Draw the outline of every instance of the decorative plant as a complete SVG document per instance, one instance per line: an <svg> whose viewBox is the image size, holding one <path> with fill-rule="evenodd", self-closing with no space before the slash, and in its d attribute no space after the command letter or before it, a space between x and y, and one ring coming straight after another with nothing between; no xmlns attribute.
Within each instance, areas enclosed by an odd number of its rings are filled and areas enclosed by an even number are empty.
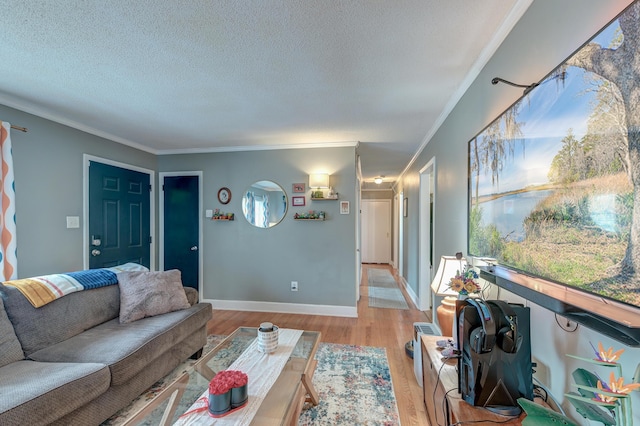
<svg viewBox="0 0 640 426"><path fill-rule="evenodd" d="M313 210L311 210L307 212L309 213L295 213L294 215L294 219L324 219L325 217L325 212L323 211L317 212Z"/></svg>
<svg viewBox="0 0 640 426"><path fill-rule="evenodd" d="M640 388L640 383L625 384L621 365L617 362L625 349L620 349L616 351L611 347L605 350L601 342L599 342L597 351L593 346L596 358L592 359L584 358L572 355L567 356L605 368L613 368L617 371L610 371L608 383L595 373L590 372L582 368L578 368L572 373L578 393L572 392L565 394L576 410L580 414L585 418L599 422L606 426L633 426L632 406L629 393Z"/></svg>
<svg viewBox="0 0 640 426"><path fill-rule="evenodd" d="M220 212L220 209L215 209L211 218L211 220L234 220L234 213L230 213Z"/></svg>
<svg viewBox="0 0 640 426"><path fill-rule="evenodd" d="M236 370L224 370L217 373L215 377L209 382L209 393L216 395L223 394L230 391L234 388L245 386L248 382L248 377L246 373Z"/></svg>
<svg viewBox="0 0 640 426"><path fill-rule="evenodd" d="M449 284L449 288L461 295L467 295L481 292L481 288L477 280L479 277L475 270L466 265L462 272L457 271L455 276L451 278Z"/></svg>
<svg viewBox="0 0 640 426"><path fill-rule="evenodd" d="M552 425L575 426L579 426L578 424L564 415L542 405L524 398L519 398L517 401L518 403L526 413L526 417L522 421L522 426L547 426Z"/></svg>

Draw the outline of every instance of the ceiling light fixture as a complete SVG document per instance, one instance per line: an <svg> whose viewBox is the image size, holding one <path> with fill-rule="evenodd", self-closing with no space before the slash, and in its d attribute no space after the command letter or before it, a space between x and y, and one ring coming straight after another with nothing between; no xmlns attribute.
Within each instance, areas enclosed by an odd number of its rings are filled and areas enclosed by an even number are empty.
<svg viewBox="0 0 640 426"><path fill-rule="evenodd" d="M374 179L374 183L378 185L380 185L383 181L384 176L379 176L381 177L377 177Z"/></svg>

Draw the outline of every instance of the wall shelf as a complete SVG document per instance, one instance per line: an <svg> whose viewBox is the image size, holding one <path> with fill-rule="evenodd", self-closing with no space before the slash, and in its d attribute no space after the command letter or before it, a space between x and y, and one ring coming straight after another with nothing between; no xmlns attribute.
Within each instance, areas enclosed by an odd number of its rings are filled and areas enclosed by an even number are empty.
<svg viewBox="0 0 640 426"><path fill-rule="evenodd" d="M592 295L572 288L531 276L497 265L479 267L481 278L577 323L581 324L631 347L640 347L640 312L638 308L596 295Z"/></svg>
<svg viewBox="0 0 640 426"><path fill-rule="evenodd" d="M312 219L298 218L294 218L295 221L325 221L325 219Z"/></svg>
<svg viewBox="0 0 640 426"><path fill-rule="evenodd" d="M333 201L338 200L338 196L333 196L335 197L311 197L311 200L314 201Z"/></svg>
<svg viewBox="0 0 640 426"><path fill-rule="evenodd" d="M235 214L230 212L226 213L224 212L220 212L220 210L216 208L210 220L215 221L234 221L235 217Z"/></svg>
<svg viewBox="0 0 640 426"><path fill-rule="evenodd" d="M295 213L293 217L294 220L307 221L324 221L326 218L326 213L323 211L317 212L312 210L312 211L301 213Z"/></svg>

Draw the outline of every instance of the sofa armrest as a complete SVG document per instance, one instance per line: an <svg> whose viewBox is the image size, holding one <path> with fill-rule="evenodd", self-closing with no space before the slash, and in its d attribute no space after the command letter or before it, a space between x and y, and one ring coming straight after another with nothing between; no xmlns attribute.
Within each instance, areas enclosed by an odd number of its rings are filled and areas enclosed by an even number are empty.
<svg viewBox="0 0 640 426"><path fill-rule="evenodd" d="M184 289L188 301L191 306L192 306L199 302L199 298L198 291L194 288L185 286Z"/></svg>

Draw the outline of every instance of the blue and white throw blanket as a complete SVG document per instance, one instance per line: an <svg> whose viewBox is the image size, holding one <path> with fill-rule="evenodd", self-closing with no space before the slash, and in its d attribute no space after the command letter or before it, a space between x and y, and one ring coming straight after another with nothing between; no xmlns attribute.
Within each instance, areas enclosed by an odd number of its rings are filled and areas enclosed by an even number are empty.
<svg viewBox="0 0 640 426"><path fill-rule="evenodd" d="M125 271L148 271L147 267L134 263L127 263L116 267L85 270L67 273L47 275L29 278L7 281L3 283L6 286L12 286L18 289L30 302L34 307L38 308L63 296L74 292L116 284L118 284L117 273Z"/></svg>

